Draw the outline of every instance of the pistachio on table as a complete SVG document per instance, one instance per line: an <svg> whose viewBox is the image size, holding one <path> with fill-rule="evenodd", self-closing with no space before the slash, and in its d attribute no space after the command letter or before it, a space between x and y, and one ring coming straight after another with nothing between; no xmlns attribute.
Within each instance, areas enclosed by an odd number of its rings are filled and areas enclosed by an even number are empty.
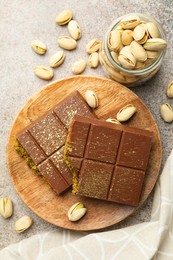
<svg viewBox="0 0 173 260"><path fill-rule="evenodd" d="M60 25L64 25L66 24L72 19L73 15L72 11L70 10L65 10L61 12L61 13L57 15L56 19L56 23Z"/></svg>
<svg viewBox="0 0 173 260"><path fill-rule="evenodd" d="M119 122L124 122L128 120L134 115L137 110L135 106L131 104L128 104L126 105L118 111L117 115L116 117Z"/></svg>
<svg viewBox="0 0 173 260"><path fill-rule="evenodd" d="M68 215L68 219L73 222L78 221L80 219L86 214L87 210L82 203L78 202L76 203L72 206L70 208L67 215Z"/></svg>
<svg viewBox="0 0 173 260"><path fill-rule="evenodd" d="M72 37L66 36L62 36L58 38L57 42L60 47L67 50L71 50L76 49L77 45L76 39L75 41Z"/></svg>
<svg viewBox="0 0 173 260"><path fill-rule="evenodd" d="M95 53L90 54L89 59L89 65L91 68L95 68L98 67L99 63L99 56L98 52L93 52Z"/></svg>
<svg viewBox="0 0 173 260"><path fill-rule="evenodd" d="M73 64L72 68L72 72L75 74L79 74L83 72L85 70L86 66L86 61L82 59L81 59L77 61Z"/></svg>
<svg viewBox="0 0 173 260"><path fill-rule="evenodd" d="M117 119L113 118L110 118L106 119L106 122L108 122L116 124L121 124Z"/></svg>
<svg viewBox="0 0 173 260"><path fill-rule="evenodd" d="M97 52L99 50L100 46L100 40L96 38L91 40L90 40L87 45L86 47L86 51L89 55L90 54L94 52Z"/></svg>
<svg viewBox="0 0 173 260"><path fill-rule="evenodd" d="M32 224L33 222L32 223L32 218L30 217L25 215L25 216L22 217L15 222L15 230L19 233L21 233L28 229Z"/></svg>
<svg viewBox="0 0 173 260"><path fill-rule="evenodd" d="M36 66L34 69L34 71L35 75L42 79L47 80L49 80L53 78L54 74L53 70L50 68L45 66L39 65L41 66Z"/></svg>
<svg viewBox="0 0 173 260"><path fill-rule="evenodd" d="M61 65L63 62L65 58L65 56L64 51L59 51L55 53L49 60L49 65L54 68L55 68Z"/></svg>
<svg viewBox="0 0 173 260"><path fill-rule="evenodd" d="M5 218L8 218L12 216L13 212L13 206L12 202L10 198L4 197L6 198L2 198L0 201L0 215Z"/></svg>
<svg viewBox="0 0 173 260"><path fill-rule="evenodd" d="M47 52L47 47L42 41L38 40L34 40L33 42L32 40L31 46L33 50L37 53L41 55L45 54L46 50Z"/></svg>
<svg viewBox="0 0 173 260"><path fill-rule="evenodd" d="M168 84L167 88L166 93L169 98L173 98L173 81L172 81Z"/></svg>
<svg viewBox="0 0 173 260"><path fill-rule="evenodd" d="M97 108L99 104L99 100L95 92L91 90L87 90L85 93L85 99L88 105L92 108Z"/></svg>
<svg viewBox="0 0 173 260"><path fill-rule="evenodd" d="M70 34L73 39L77 40L81 38L81 30L79 25L75 20L71 20L68 24L68 30Z"/></svg>
<svg viewBox="0 0 173 260"><path fill-rule="evenodd" d="M166 103L165 103L163 104L162 104L160 108L160 112L161 116L165 122L171 123L173 120L173 110L170 104Z"/></svg>

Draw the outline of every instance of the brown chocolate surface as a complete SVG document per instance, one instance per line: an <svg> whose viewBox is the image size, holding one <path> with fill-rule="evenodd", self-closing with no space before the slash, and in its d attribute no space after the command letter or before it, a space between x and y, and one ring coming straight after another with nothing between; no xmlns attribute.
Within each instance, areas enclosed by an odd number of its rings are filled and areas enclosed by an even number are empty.
<svg viewBox="0 0 173 260"><path fill-rule="evenodd" d="M65 141L67 136L68 128L75 114L82 115L87 117L96 118L96 115L92 111L78 91L73 92L73 93L63 100L60 103L30 125L23 129L16 137L19 142L26 151L28 155L33 161L38 168L41 173L58 195L64 192L69 189L72 183L72 178L71 173L68 168L63 159Z"/></svg>
<svg viewBox="0 0 173 260"><path fill-rule="evenodd" d="M75 116L72 124L69 130L69 135L67 144L67 148L65 152L69 162L74 169L74 170L78 172L74 185L75 194L116 202L133 206L137 206L139 203L146 169L149 157L152 141L152 132L145 130L123 125L118 125L95 119L91 119L80 116Z"/></svg>

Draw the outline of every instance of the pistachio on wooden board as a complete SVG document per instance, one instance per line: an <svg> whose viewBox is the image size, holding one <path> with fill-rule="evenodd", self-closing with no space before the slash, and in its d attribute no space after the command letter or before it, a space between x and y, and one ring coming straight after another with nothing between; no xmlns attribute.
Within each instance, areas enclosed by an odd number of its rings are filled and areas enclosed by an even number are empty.
<svg viewBox="0 0 173 260"><path fill-rule="evenodd" d="M116 116L117 120L120 122L124 122L128 120L135 114L137 110L135 106L131 104L128 104L124 106L124 107L119 110Z"/></svg>
<svg viewBox="0 0 173 260"><path fill-rule="evenodd" d="M88 105L92 108L97 108L99 104L99 100L95 92L91 90L87 90L85 93L85 99Z"/></svg>
<svg viewBox="0 0 173 260"><path fill-rule="evenodd" d="M106 122L108 122L116 124L121 124L117 119L113 118L110 118L106 119Z"/></svg>
<svg viewBox="0 0 173 260"><path fill-rule="evenodd" d="M78 202L76 203L70 207L70 208L67 215L68 215L68 219L73 222L80 220L85 214L86 214L87 210L82 203Z"/></svg>
<svg viewBox="0 0 173 260"><path fill-rule="evenodd" d="M13 204L10 198L6 197L4 199L3 197L0 201L0 215L6 219L6 218L10 218L12 216L13 212Z"/></svg>

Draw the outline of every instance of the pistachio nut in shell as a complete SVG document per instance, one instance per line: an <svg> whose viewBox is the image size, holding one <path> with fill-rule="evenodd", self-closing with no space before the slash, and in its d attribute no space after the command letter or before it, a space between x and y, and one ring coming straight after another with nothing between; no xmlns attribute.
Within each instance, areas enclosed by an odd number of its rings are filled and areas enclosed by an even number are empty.
<svg viewBox="0 0 173 260"><path fill-rule="evenodd" d="M4 197L6 198L2 198L0 201L0 215L6 219L7 218L11 217L13 213L13 206L12 202L10 198Z"/></svg>
<svg viewBox="0 0 173 260"><path fill-rule="evenodd" d="M76 203L70 207L70 208L67 214L69 220L73 222L78 221L80 219L86 214L87 210L82 203L78 202Z"/></svg>
<svg viewBox="0 0 173 260"><path fill-rule="evenodd" d="M116 63L120 64L118 60L118 54L116 52L112 51L111 50L111 55L113 59Z"/></svg>
<svg viewBox="0 0 173 260"><path fill-rule="evenodd" d="M143 44L148 40L148 35L146 33L143 38L141 40L137 41L138 43L142 45Z"/></svg>
<svg viewBox="0 0 173 260"><path fill-rule="evenodd" d="M127 69L132 69L134 68L136 63L136 59L131 52L131 48L130 46L126 46L124 47L123 47L119 54L118 59L119 63L120 61L121 66Z"/></svg>
<svg viewBox="0 0 173 260"><path fill-rule="evenodd" d="M167 88L166 93L169 98L173 98L173 81L172 81L168 84Z"/></svg>
<svg viewBox="0 0 173 260"><path fill-rule="evenodd" d="M150 38L159 38L160 37L160 33L157 27L154 23L150 22L146 23L147 32L149 37Z"/></svg>
<svg viewBox="0 0 173 260"><path fill-rule="evenodd" d="M137 110L135 106L131 104L127 104L127 105L120 109L118 112L116 117L119 122L124 122L128 120L134 115Z"/></svg>
<svg viewBox="0 0 173 260"><path fill-rule="evenodd" d="M75 74L79 74L83 72L85 70L86 66L86 61L82 59L79 60L78 60L73 64L72 68L72 72Z"/></svg>
<svg viewBox="0 0 173 260"><path fill-rule="evenodd" d="M72 37L66 36L62 36L58 38L57 42L60 47L67 50L71 50L76 49L77 45L76 39L75 41Z"/></svg>
<svg viewBox="0 0 173 260"><path fill-rule="evenodd" d="M99 105L99 100L95 92L91 90L87 90L85 93L85 99L88 105L92 108L97 108Z"/></svg>
<svg viewBox="0 0 173 260"><path fill-rule="evenodd" d="M68 29L69 33L73 39L77 40L81 38L81 30L79 25L75 20L71 20L68 24Z"/></svg>
<svg viewBox="0 0 173 260"><path fill-rule="evenodd" d="M173 110L170 104L166 103L164 104L162 104L160 108L160 112L161 116L165 122L171 123L173 120Z"/></svg>
<svg viewBox="0 0 173 260"><path fill-rule="evenodd" d="M73 15L73 14L71 10L65 10L63 11L57 15L56 20L55 20L57 24L61 25L65 25L66 24L72 19Z"/></svg>
<svg viewBox="0 0 173 260"><path fill-rule="evenodd" d="M38 54L42 55L45 54L46 50L47 52L47 47L42 41L38 40L34 40L33 42L32 40L31 46L34 51Z"/></svg>
<svg viewBox="0 0 173 260"><path fill-rule="evenodd" d="M86 51L89 55L90 54L94 52L97 52L99 50L100 46L100 44L101 44L99 39L95 38L95 39L90 40L86 46Z"/></svg>
<svg viewBox="0 0 173 260"><path fill-rule="evenodd" d="M122 36L122 44L125 45L129 45L133 40L133 31L131 30L124 30L122 33L121 38Z"/></svg>
<svg viewBox="0 0 173 260"><path fill-rule="evenodd" d="M117 119L113 118L110 118L106 119L106 122L108 122L116 124L121 124Z"/></svg>
<svg viewBox="0 0 173 260"><path fill-rule="evenodd" d="M15 222L15 229L18 233L22 233L23 232L27 229L32 225L32 218L28 216L27 217L26 215L22 217Z"/></svg>
<svg viewBox="0 0 173 260"><path fill-rule="evenodd" d="M36 66L34 69L34 71L35 75L42 79L47 80L49 80L53 78L54 74L53 70L50 68L45 66L39 65L41 66Z"/></svg>
<svg viewBox="0 0 173 260"><path fill-rule="evenodd" d="M109 33L108 44L108 48L112 51L118 51L119 48L121 44L121 35L119 31L120 30L113 29L115 30L113 30Z"/></svg>
<svg viewBox="0 0 173 260"><path fill-rule="evenodd" d="M145 30L144 26L140 25L139 25L135 27L133 33L133 37L136 41L140 41L142 38L143 40L143 38L145 34Z"/></svg>
<svg viewBox="0 0 173 260"><path fill-rule="evenodd" d="M148 39L144 45L143 44L144 49L152 51L156 51L161 50L165 48L167 44L166 41L160 38L151 38L153 39Z"/></svg>
<svg viewBox="0 0 173 260"><path fill-rule="evenodd" d="M146 53L147 51L147 58L150 59L155 59L159 56L160 52L158 51L151 51L147 50Z"/></svg>
<svg viewBox="0 0 173 260"><path fill-rule="evenodd" d="M139 61L143 62L147 60L147 53L143 47L144 46L142 46L135 41L132 41L130 45L131 49L131 52L136 59L138 61Z"/></svg>
<svg viewBox="0 0 173 260"><path fill-rule="evenodd" d="M55 53L49 60L49 65L54 68L55 68L61 65L63 62L65 58L65 56L64 51L59 51Z"/></svg>
<svg viewBox="0 0 173 260"><path fill-rule="evenodd" d="M99 63L99 56L98 52L93 52L95 53L90 54L89 59L89 65L91 68L95 68L98 67Z"/></svg>
<svg viewBox="0 0 173 260"><path fill-rule="evenodd" d="M129 15L127 16L120 21L120 24L123 29L131 29L135 28L139 23L140 25L140 18L136 15Z"/></svg>

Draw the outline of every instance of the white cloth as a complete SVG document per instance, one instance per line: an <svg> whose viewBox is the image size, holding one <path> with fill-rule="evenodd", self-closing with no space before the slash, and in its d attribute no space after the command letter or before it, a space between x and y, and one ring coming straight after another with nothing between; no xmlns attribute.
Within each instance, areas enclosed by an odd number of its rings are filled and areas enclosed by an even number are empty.
<svg viewBox="0 0 173 260"><path fill-rule="evenodd" d="M173 150L167 161L163 171L156 185L155 190L151 221L117 230L104 232L94 233L87 235L84 233L79 233L72 231L62 230L58 230L54 232L48 232L34 236L30 238L23 240L19 243L11 245L0 251L0 260L16 260L20 259L25 260L67 260L81 260L85 259L94 260L107 260L111 259L122 260L142 260L146 259L163 260L173 259Z"/></svg>

